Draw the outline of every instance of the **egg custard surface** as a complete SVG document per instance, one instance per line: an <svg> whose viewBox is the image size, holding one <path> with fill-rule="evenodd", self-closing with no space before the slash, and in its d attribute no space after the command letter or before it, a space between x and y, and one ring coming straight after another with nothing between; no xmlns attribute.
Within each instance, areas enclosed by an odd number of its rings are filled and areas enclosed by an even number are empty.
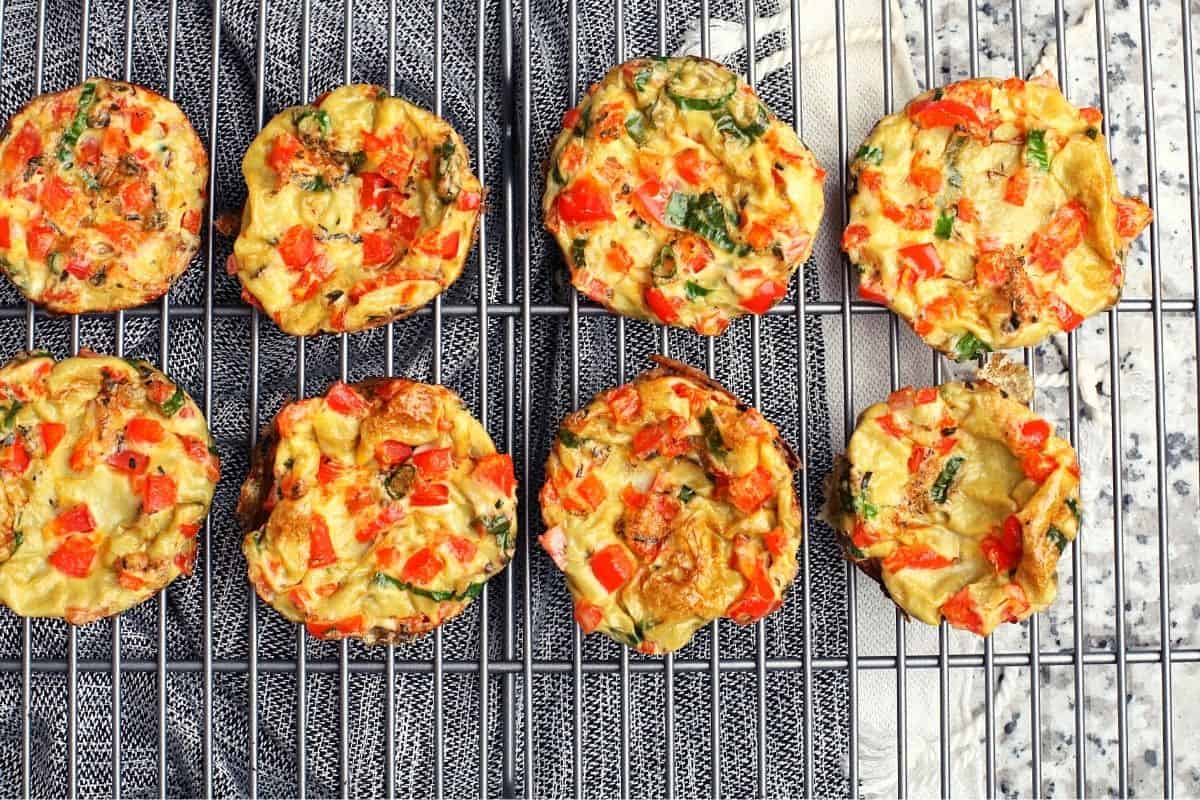
<svg viewBox="0 0 1200 800"><path fill-rule="evenodd" d="M161 296L186 268L198 248L208 173L208 155L187 118L175 103L142 86L101 78L90 78L78 87L36 97L9 120L0 137L0 268L28 299L54 312L76 313L134 308Z"/></svg>
<svg viewBox="0 0 1200 800"><path fill-rule="evenodd" d="M1123 264L1130 245L1152 218L1151 210L1139 198L1123 196L1118 190L1097 108L1074 108L1048 76L1033 80L983 78L963 81L917 96L905 109L880 121L857 152L850 168L853 179L849 224L843 234L843 247L860 271L860 296L890 306L931 346L962 361L989 351L1033 345L1054 334L1076 328L1084 319L1116 304L1124 282Z"/></svg>
<svg viewBox="0 0 1200 800"><path fill-rule="evenodd" d="M0 369L0 591L0 601L21 616L61 618L78 625L121 612L144 601L181 575L191 575L199 532L211 503L220 468L203 415L185 391L148 363L86 353L57 362L47 354L21 354Z"/></svg>
<svg viewBox="0 0 1200 800"><path fill-rule="evenodd" d="M547 528L539 542L565 576L575 604L575 617L585 632L601 631L621 643L651 654L672 652L685 645L699 627L722 616L747 625L777 610L797 571L796 551L801 537L801 515L791 481L799 462L770 422L702 373L670 359L654 357L658 365L623 386L600 393L590 405L564 419L546 465L547 480L541 492L542 515Z"/></svg>
<svg viewBox="0 0 1200 800"><path fill-rule="evenodd" d="M243 299L267 312L283 331L295 335L363 330L410 315L438 295L459 277L474 239L482 198L481 182L470 172L468 147L448 122L376 86L356 84L336 88L310 104L282 110L255 138L242 161L248 193L239 234L227 268L244 284Z"/></svg>
<svg viewBox="0 0 1200 800"><path fill-rule="evenodd" d="M984 636L1004 622L1018 622L1049 607L1057 593L1056 567L1061 553L1077 536L1080 520L1078 461L1070 443L1055 435L1050 424L990 382L948 382L938 387L904 388L862 412L830 496L830 513L847 558L876 580L906 614L934 626L942 619L954 626Z"/></svg>
<svg viewBox="0 0 1200 800"><path fill-rule="evenodd" d="M238 509L246 534L243 544L250 580L260 597L292 622L305 623L310 635L326 639L357 637L369 644L393 643L427 632L461 613L483 590L487 580L504 568L513 555L516 540L515 481L511 457L497 453L485 430L450 389L399 379L372 379L354 384L336 383L322 396L288 403L281 409L256 450L250 473L242 488Z"/></svg>
<svg viewBox="0 0 1200 800"><path fill-rule="evenodd" d="M548 162L543 207L545 225L561 247L575 287L591 299L621 314L717 336L738 316L763 313L785 296L789 279L808 257L823 211L823 171L790 126L779 120L743 81L715 61L686 57L635 59L615 67L566 116Z"/></svg>

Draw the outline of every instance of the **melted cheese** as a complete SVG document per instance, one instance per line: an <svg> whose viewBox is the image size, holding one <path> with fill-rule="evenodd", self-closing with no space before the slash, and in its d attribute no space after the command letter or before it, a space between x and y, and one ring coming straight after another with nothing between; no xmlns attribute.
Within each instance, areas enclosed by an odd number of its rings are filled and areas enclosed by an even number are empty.
<svg viewBox="0 0 1200 800"><path fill-rule="evenodd" d="M665 653L681 648L702 625L726 615L745 623L777 609L796 572L802 521L792 485L793 462L773 425L706 378L677 363L660 359L661 368L648 371L627 385L601 393L588 407L566 418L546 464L547 481L541 493L542 516L548 529L541 542L564 572L582 625L649 653ZM614 589L596 555L614 546L631 568L626 580ZM761 471L761 489L747 500L734 489ZM751 565L764 568L763 597L754 596Z"/></svg>
<svg viewBox="0 0 1200 800"><path fill-rule="evenodd" d="M27 298L56 312L73 313L131 308L160 297L185 269L200 245L199 233L208 176L207 156L192 126L177 105L149 90L120 81L92 78L72 89L35 98L9 121L0 154L0 267Z"/></svg>
<svg viewBox="0 0 1200 800"><path fill-rule="evenodd" d="M86 355L55 363L49 356L35 355L19 357L0 369L0 406L4 407L0 456L3 491L0 495L0 601L22 616L63 617L77 625L126 610L152 596L178 576L191 573L198 532L210 506L220 469L204 419L193 401L160 372L145 362ZM136 470L120 469L119 464L138 464Z"/></svg>
<svg viewBox="0 0 1200 800"><path fill-rule="evenodd" d="M230 269L240 277L250 302L260 305L285 332L295 335L360 330L382 325L417 311L457 279L471 248L482 199L482 187L470 170L468 149L456 131L444 120L372 85L349 85L334 90L310 105L289 108L276 115L253 141L242 163L249 193ZM288 251L288 242L303 234L300 248Z"/></svg>
<svg viewBox="0 0 1200 800"><path fill-rule="evenodd" d="M931 346L963 359L983 351L1032 345L1116 303L1123 284L1122 264L1130 243L1151 219L1150 211L1140 199L1120 195L1100 127L1099 111L1072 107L1050 80L980 79L960 82L916 97L902 112L881 119L850 164L855 183L843 246L859 269L863 296L887 302ZM934 248L936 267L905 254L924 244Z"/></svg>
<svg viewBox="0 0 1200 800"><path fill-rule="evenodd" d="M458 614L511 559L516 541L515 482L509 457L498 455L483 426L469 414L455 394L443 387L392 379L336 386L324 396L291 403L278 413L271 436L247 480L239 509L249 530L243 544L251 581L261 597L291 621L307 623L311 633L324 638L357 636L369 643L391 642L428 631Z"/></svg>
<svg viewBox="0 0 1200 800"><path fill-rule="evenodd" d="M617 313L692 329L705 335L717 335L737 316L763 312L784 295L790 277L808 257L823 211L823 171L792 130L769 111L746 84L718 64L693 58L632 60L612 69L567 116L551 153L543 205L545 223L562 248L577 289Z"/></svg>
<svg viewBox="0 0 1200 800"><path fill-rule="evenodd" d="M864 411L851 438L836 491L831 492L832 515L848 557L881 581L888 594L907 614L934 625L944 617L953 625L985 635L1004 621L1018 621L1048 607L1056 595L1055 567L1062 548L1076 537L1079 526L1079 477L1075 452L1065 440L1052 434L1049 424L987 382L968 384L952 382L935 389L904 389Z"/></svg>

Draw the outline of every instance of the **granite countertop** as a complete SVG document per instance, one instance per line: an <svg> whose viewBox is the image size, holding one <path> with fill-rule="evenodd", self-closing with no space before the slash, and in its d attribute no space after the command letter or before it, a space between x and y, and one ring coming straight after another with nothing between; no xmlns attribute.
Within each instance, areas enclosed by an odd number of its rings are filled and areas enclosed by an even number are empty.
<svg viewBox="0 0 1200 800"><path fill-rule="evenodd" d="M1079 448L1086 519L1081 541L1082 640L1086 651L1117 652L1114 509L1119 506L1123 528L1125 609L1123 630L1127 649L1159 649L1161 620L1158 440L1155 418L1155 357L1153 315L1139 311L1120 314L1121 490L1113 500L1109 316L1090 319L1078 332ZM1191 312L1164 313L1162 370L1166 377L1165 482L1161 485L1168 511L1171 647L1195 648L1200 640L1200 540L1198 536L1196 319ZM1158 167L1158 199L1155 207L1164 299L1191 298L1194 293L1179 3L1153 2L1150 9ZM1108 105L1115 168L1121 190L1149 199L1138 8L1123 1L1108 5ZM1126 669L1130 792L1141 795L1163 794L1161 666L1140 662ZM1023 797L1032 791L1029 669L996 669L995 715L998 792ZM1075 674L1069 664L1041 667L1042 792L1081 794L1075 783ZM1087 797L1118 793L1117 671L1114 665L1088 664L1084 670ZM984 681L982 670L953 670L950 692L956 793L983 792ZM909 790L914 796L939 792L937 671L911 671L908 683ZM1200 701L1200 664L1177 664L1173 669L1175 791L1189 796L1200 790L1200 731L1192 711ZM1094 8L1072 1L1066 4L1068 97L1078 105L1100 105ZM970 76L967 3L940 2L933 11L935 84ZM1035 350L1039 410L1064 427L1069 419L1066 336L1061 336ZM1010 3L979 5L979 75L1008 76L1014 72ZM862 771L868 793L893 791L895 721L883 716L864 724ZM1059 563L1060 598L1039 623L1042 651L1070 651L1075 639L1073 550ZM1023 61L1027 76L1044 64L1056 71L1054 19L1049 4L1026 4L1023 8ZM860 581L860 617L863 627L882 627L882 635L868 638L864 652L894 653L894 624L875 587ZM1150 231L1136 242L1127 264L1126 299L1151 297ZM918 81L925 75L922 7L918 0L901 0ZM996 632L995 652L1029 651L1029 624ZM937 653L936 632L916 624L907 626L909 655ZM951 652L980 652L983 646L971 636L951 633ZM860 710L872 691L888 691L891 675L864 684Z"/></svg>

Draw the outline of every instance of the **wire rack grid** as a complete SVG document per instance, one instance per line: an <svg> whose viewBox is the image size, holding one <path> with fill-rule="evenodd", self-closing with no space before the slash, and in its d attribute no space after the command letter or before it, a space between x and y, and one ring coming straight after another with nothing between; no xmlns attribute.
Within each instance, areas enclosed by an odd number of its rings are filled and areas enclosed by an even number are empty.
<svg viewBox="0 0 1200 800"><path fill-rule="evenodd" d="M80 658L79 630L62 625L66 658L35 653L33 630L48 623L5 617L2 624L20 627L21 656L0 666L21 681L23 703L14 713L21 728L20 794L34 795L33 701L39 677L62 674L67 688L64 795L81 795L80 750L110 750L109 794L123 794L122 679L145 673L154 675L157 719L155 793L166 795L170 782L168 683L175 674L199 674L202 794L213 795L214 680L221 675L244 679L249 710L244 792L257 796L261 750L262 681L278 673L295 674L295 795L308 795L309 677L337 675L338 792L348 797L357 771L382 768L384 793L395 797L406 765L397 761L397 676L408 673L432 676L432 795L444 796L447 770L477 770L479 795L538 796L536 738L528 729L539 675L565 675L571 688L561 701L572 727L570 794L587 796L584 699L587 675L617 675L621 688L620 725L610 736L621 796L679 793L681 763L707 759L708 793L767 796L790 784L808 795L816 784L815 740L822 729L812 710L816 674L844 674L851 704L845 787L860 785L861 710L868 704L894 707L896 795L907 796L911 741L909 680L932 671L937 677L939 791L949 797L955 784L951 696L952 674L969 670L983 674L985 790L990 797L1001 791L994 695L999 672L1014 669L1028 679L1028 794L1053 792L1044 775L1043 683L1051 668L1071 671L1067 686L1072 716L1067 792L1131 794L1131 730L1125 698L1154 669L1159 701L1156 790L1169 796L1177 789L1172 673L1200 660L1200 645L1174 640L1170 599L1168 420L1164 319L1184 320L1199 342L1200 235L1191 14L1186 0L1179 6L1186 133L1185 158L1192 294L1166 296L1158 224L1149 230L1149 295L1126 298L1107 314L1112 529L1087 531L1087 536L1111 536L1114 548L1113 596L1090 601L1112 603L1115 640L1099 647L1086 636L1083 613L1071 613L1067 646L1046 649L1037 617L1026 624L1027 649L997 649L989 637L981 652L952 652L956 636L943 623L932 649L915 648L898 612L891 654L862 653L858 647L860 582L847 565L849 644L843 654L828 655L817 644L794 653L770 656L763 622L754 630L752 658L721 657L722 624L711 625L711 657L644 659L621 648L616 658L588 659L576 628L568 660L535 658L531 594L531 535L536 529L536 464L521 456L523 538L516 566L479 598L477 659L446 660L443 640L461 630L434 633L428 657L390 646L382 658L365 658L345 642L322 649L314 659L303 628L296 628L293 660L260 660L259 637L265 614L247 587L246 658L214 655L212 528L206 524L196 577L202 610L200 658L172 659L167 634L169 592L158 599L156 657L125 659L122 619L112 620L110 659ZM501 65L503 96L493 97L480 77L473 100L476 154L493 134L503 141L500 163L476 165L490 193L491 211L481 226L474 269L461 280L479 282L476 303L436 302L414 320L389 325L383 339L383 372L393 374L396 327L427 324L434 344L427 377L443 381L444 324L466 319L479 328L474 410L484 419L502 403L502 427L490 431L506 451L530 455L545 432L516 410L530 407L536 324L566 321L572 368L570 405L581 404L579 331L582 321L608 314L569 293L566 303L541 302L531 257L541 153L532 134L536 119L530 0L509 4L478 0L473 55L479 76L493 59ZM218 300L221 247L210 205L194 303L166 297L161 304L114 315L109 346L122 355L128 319L158 322L158 363L170 372L177 339L172 328L192 320L201 336L200 404L246 403L249 446L268 414L259 393L260 341L268 325L255 309ZM1157 636L1132 635L1126 614L1120 321L1129 316L1150 317L1154 418L1156 590L1160 597ZM190 98L202 109L214 169L209 196L217 196L217 171L237 162L220 138L223 14L252 12L256 17L254 128L268 118L264 76L274 60L298 62L298 101L316 95L309 67L313 47L342 48L344 82L356 80L355 21L364 13L387 14L386 85L396 91L398 0L389 0L386 11L341 3L338 39L318 38L310 0L299 5L299 53L271 53L267 31L272 24L296 24L266 0L254 7L214 0L204 46L211 58L207 97ZM842 433L848 437L857 410L876 398L855 397L856 322L886 320L889 383L901 384L900 325L884 309L854 301L851 267L844 259L829 267L842 279L831 297L805 290L770 311L770 317L794 320L799 425L789 434L809 453L808 321L816 320L839 337ZM799 782L780 785L767 758L771 696L769 674L799 671L805 690ZM630 684L646 675L660 676L665 697L662 774L638 774L631 764ZM1088 782L1088 681L1102 669L1116 673L1116 781L1103 787ZM352 675L381 672L385 675L383 764L366 766L351 753ZM1135 42L1141 69L1141 119L1150 206L1159 208L1151 0L1138 0ZM444 687L448 678L476 677L478 757L474 765L447 762ZM709 1L680 10L675 3L610 0L615 22L614 63L627 57L626 22L629 14L656 14L658 54L667 54L676 17L698 16L702 52L711 50ZM214 343L219 319L248 319L246 395L214 396ZM32 93L58 89L45 83L47 15L77 13L80 23L77 79L90 75L92 3L64 9L39 0L31 8L36 49ZM709 678L709 737L698 752L686 752L674 700L677 677L699 673ZM81 674L108 673L112 715L108 741L81 741L78 713ZM801 606L805 642L813 642L810 547L828 532L814 519L821 500L806 481L798 482L805 519L801 572L793 601ZM752 732L722 728L722 679L740 672L754 676L757 724ZM845 0L834 0L838 153L849 151ZM791 0L789 49L795 127L804 135L802 80L804 17L799 0ZM441 0L431 6L432 110L443 112L444 9ZM1073 442L1080 439L1078 331L1066 338L1067 424ZM562 11L569 41L569 104L593 75L580 76L578 0L565 0ZM913 3L922 25L924 85L937 82L935 0ZM1096 0L1096 85L1101 107L1109 111L1107 6ZM4 326L23 326L26 347L38 346L47 321L29 304L0 308ZM178 3L166 7L165 95L177 97ZM723 780L721 751L731 747L753 750L754 773L748 782ZM1073 577L1058 603L1083 611L1083 547L1074 546L1064 570ZM1052 0L1059 84L1068 87L1067 16L1062 0ZM126 0L121 75L134 78L135 24L143 6ZM1025 72L1022 3L1014 0L1008 18L1012 31L1011 72ZM966 0L968 74L980 74L979 8ZM750 320L753 404L762 399L761 320ZM627 322L615 319L615 374L624 380L636 371L626 347ZM746 1L745 66L755 84L757 4ZM306 367L312 342L294 343L295 394L315 391ZM0 52L24 32L13 28L18 2L0 5ZM891 50L883 48L883 113L895 109ZM892 675L891 694L865 695L860 680L874 672ZM352 374L352 336L338 341L338 377ZM839 229L848 211L841 191L825 224ZM701 367L720 373L716 345L708 339ZM82 346L81 319L68 321L70 351ZM660 352L671 354L680 334L657 333ZM894 8L885 0L880 9L889 42ZM830 172L846 183L844 157ZM939 379L947 366L935 358L929 366ZM1026 364L1037 367L1037 353L1026 351ZM1194 387L1182 406L1194 410ZM1198 789L1188 775L1184 793Z"/></svg>

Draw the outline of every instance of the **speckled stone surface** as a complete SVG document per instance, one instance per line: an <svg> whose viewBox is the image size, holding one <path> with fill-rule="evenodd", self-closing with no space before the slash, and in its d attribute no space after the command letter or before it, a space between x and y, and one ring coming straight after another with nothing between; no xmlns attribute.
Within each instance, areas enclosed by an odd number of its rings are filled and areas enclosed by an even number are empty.
<svg viewBox="0 0 1200 800"><path fill-rule="evenodd" d="M1061 561L1059 602L1037 622L1042 652L1070 652L1078 638L1098 662L1084 665L1081 686L1070 661L1040 668L1041 792L1056 795L1109 796L1119 794L1118 706L1126 704L1129 792L1142 797L1164 794L1163 669L1157 661L1165 627L1171 648L1190 650L1200 647L1200 487L1198 483L1196 318L1189 310L1164 312L1160 338L1147 308L1118 314L1117 376L1120 407L1117 443L1120 487L1114 486L1110 315L1091 318L1076 333L1078 443L1084 480L1085 526L1081 540ZM1195 282L1184 97L1181 0L1149 4L1158 200L1151 198L1147 152L1149 140L1142 65L1143 47L1138 5L1120 0L1106 4L1108 103L1101 103L1095 10L1086 4L1066 3L1067 94L1075 104L1107 106L1119 186L1151 201L1157 224L1136 242L1127 265L1126 299L1147 301L1155 282L1151 243L1157 248L1162 298L1193 298ZM1022 58L1014 60L1012 5L980 2L977 15L978 75L1009 76L1018 69L1028 78L1040 61L1057 75L1053 5L1047 1L1022 4ZM1007 796L1028 796L1033 790L1031 677L1029 667L997 667L993 675L997 791ZM984 792L987 684L982 669L952 669L949 687L953 786L956 795L972 796ZM861 689L863 787L867 794L894 792L896 686L891 673L867 676ZM919 797L940 792L937 669L910 669L907 686L909 793ZM1174 792L1181 796L1200 796L1200 662L1173 666ZM934 85L971 76L970 33L965 2L936 2L931 10ZM1071 417L1068 338L1062 335L1035 350L1039 410L1064 427ZM861 654L896 653L894 613L870 582L858 581ZM919 82L926 83L925 8L915 0L901 3ZM1007 626L994 636L994 653L1030 652L1031 625ZM908 657L938 654L937 631L915 623L906 626ZM1086 786L1076 784L1076 703L1082 697ZM983 646L970 635L951 632L950 653L982 652ZM903 382L929 379L927 355L917 367L902 366ZM1130 658L1121 687L1116 660L1122 637ZM1169 618L1162 600L1163 576L1170 584ZM1164 403L1165 428L1157 425L1157 403ZM1192 4L1193 32L1200 21L1200 5ZM1155 374L1165 377L1165 393L1156 393ZM876 398L856 397L857 411ZM1117 607L1118 586L1124 593L1123 609Z"/></svg>

